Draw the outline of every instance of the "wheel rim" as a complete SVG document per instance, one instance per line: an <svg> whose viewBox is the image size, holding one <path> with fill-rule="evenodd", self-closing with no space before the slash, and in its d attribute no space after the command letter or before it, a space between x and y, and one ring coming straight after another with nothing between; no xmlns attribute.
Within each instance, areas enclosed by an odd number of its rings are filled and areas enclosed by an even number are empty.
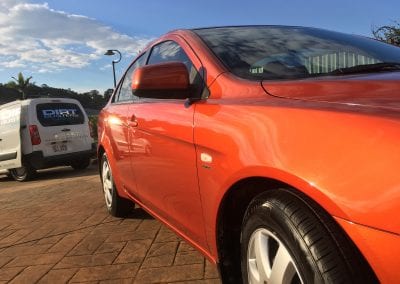
<svg viewBox="0 0 400 284"><path fill-rule="evenodd" d="M105 161L103 162L102 173L102 178L104 195L106 204L108 208L111 208L112 202L112 197L113 183L111 171L109 165L107 161Z"/></svg>
<svg viewBox="0 0 400 284"><path fill-rule="evenodd" d="M21 177L25 175L26 173L26 168L24 167L19 167L21 168L17 168L13 171L15 171L16 176Z"/></svg>
<svg viewBox="0 0 400 284"><path fill-rule="evenodd" d="M294 261L286 247L283 244L272 232L264 228L260 228L253 232L248 245L247 260L247 264L248 280L249 284L259 283L264 284L286 283L288 284L303 283L303 282Z"/></svg>

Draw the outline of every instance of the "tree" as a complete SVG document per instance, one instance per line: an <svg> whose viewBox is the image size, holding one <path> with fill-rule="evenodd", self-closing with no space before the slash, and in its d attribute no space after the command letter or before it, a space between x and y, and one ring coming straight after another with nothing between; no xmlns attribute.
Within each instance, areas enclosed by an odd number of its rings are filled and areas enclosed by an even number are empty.
<svg viewBox="0 0 400 284"><path fill-rule="evenodd" d="M104 96L105 101L108 101L111 96L113 93L114 89L110 88L111 89L108 89L105 91L103 96Z"/></svg>
<svg viewBox="0 0 400 284"><path fill-rule="evenodd" d="M26 99L26 95L25 91L28 86L30 85L30 81L32 78L32 76L29 77L25 79L22 73L20 71L17 78L13 77L10 77L15 81L11 81L8 83L9 87L17 89L21 94L22 96L22 100L24 100Z"/></svg>
<svg viewBox="0 0 400 284"><path fill-rule="evenodd" d="M382 41L395 45L400 46L400 25L398 22L394 22L393 25L388 25L382 26L378 28L373 28L372 32L375 38Z"/></svg>

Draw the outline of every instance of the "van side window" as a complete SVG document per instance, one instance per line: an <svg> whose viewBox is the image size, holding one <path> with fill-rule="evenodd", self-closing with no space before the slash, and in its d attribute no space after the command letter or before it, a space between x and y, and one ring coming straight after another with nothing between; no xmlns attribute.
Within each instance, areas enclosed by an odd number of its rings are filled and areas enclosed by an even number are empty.
<svg viewBox="0 0 400 284"><path fill-rule="evenodd" d="M145 53L134 62L125 73L123 81L121 84L120 88L119 88L115 102L124 102L136 100L139 98L135 96L132 93L131 85L132 81L132 75L135 70L139 67L145 65L146 57L146 53Z"/></svg>

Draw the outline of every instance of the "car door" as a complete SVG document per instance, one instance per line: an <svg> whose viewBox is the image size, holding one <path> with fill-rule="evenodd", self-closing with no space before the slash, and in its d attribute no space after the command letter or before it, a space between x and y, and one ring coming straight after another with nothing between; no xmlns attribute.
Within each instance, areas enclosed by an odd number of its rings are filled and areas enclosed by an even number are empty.
<svg viewBox="0 0 400 284"><path fill-rule="evenodd" d="M107 108L108 126L106 130L110 138L110 142L112 149L112 158L114 159L116 167L112 169L115 171L114 176L119 179L123 188L119 189L135 194L136 184L132 170L130 158L132 154L130 147L130 137L132 130L130 126L131 113L130 108L131 106L138 98L132 94L131 83L132 74L136 68L145 64L146 56L144 53L129 67L119 85L113 97L112 102Z"/></svg>
<svg viewBox="0 0 400 284"><path fill-rule="evenodd" d="M132 115L137 123L136 131L131 140L131 146L134 150L132 156L132 165L138 188L138 194L143 204L168 223L193 240L205 246L205 239L201 199L198 184L195 147L193 141L193 125L194 105L185 106L185 100L170 99L166 97L161 99L142 98L131 106ZM197 84L200 63L196 61L197 67L189 58L184 49L176 41L164 41L152 47L147 64L153 64L171 61L183 62L189 70L191 84Z"/></svg>
<svg viewBox="0 0 400 284"><path fill-rule="evenodd" d="M21 103L16 103L0 109L0 170L15 168L21 167L21 150L20 127L21 107Z"/></svg>

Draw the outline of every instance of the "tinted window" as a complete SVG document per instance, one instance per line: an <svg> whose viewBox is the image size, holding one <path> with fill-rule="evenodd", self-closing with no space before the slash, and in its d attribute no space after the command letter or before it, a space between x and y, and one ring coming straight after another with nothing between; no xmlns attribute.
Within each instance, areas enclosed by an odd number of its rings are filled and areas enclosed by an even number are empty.
<svg viewBox="0 0 400 284"><path fill-rule="evenodd" d="M129 68L126 72L122 83L118 91L118 95L115 101L119 102L130 101L131 101L138 98L132 94L131 83L132 85L132 75L135 70L139 67L145 65L146 56L144 54L135 61Z"/></svg>
<svg viewBox="0 0 400 284"><path fill-rule="evenodd" d="M51 126L72 125L83 124L85 119L84 120L84 115L81 109L78 105L71 103L46 103L42 104L38 104L36 107L37 117L39 121L42 125L46 127Z"/></svg>
<svg viewBox="0 0 400 284"><path fill-rule="evenodd" d="M181 62L186 65L189 73L189 82L191 85L192 93L197 95L197 92L202 92L204 88L204 81L195 67L183 49L176 43L172 41L166 41L154 46L149 57L148 64L154 64L166 62ZM168 97L167 93L165 98L169 98Z"/></svg>
<svg viewBox="0 0 400 284"><path fill-rule="evenodd" d="M335 70L385 62L400 62L400 48L363 37L322 30L313 28L270 26L256 26L251 27L231 27L194 30L234 75L254 80L265 79L282 79L301 78L327 75Z"/></svg>
<svg viewBox="0 0 400 284"><path fill-rule="evenodd" d="M170 62L175 61L184 63L187 66L189 73L193 65L189 58L181 47L176 43L172 41L167 41L153 47L148 63L149 64L153 64L165 62Z"/></svg>

